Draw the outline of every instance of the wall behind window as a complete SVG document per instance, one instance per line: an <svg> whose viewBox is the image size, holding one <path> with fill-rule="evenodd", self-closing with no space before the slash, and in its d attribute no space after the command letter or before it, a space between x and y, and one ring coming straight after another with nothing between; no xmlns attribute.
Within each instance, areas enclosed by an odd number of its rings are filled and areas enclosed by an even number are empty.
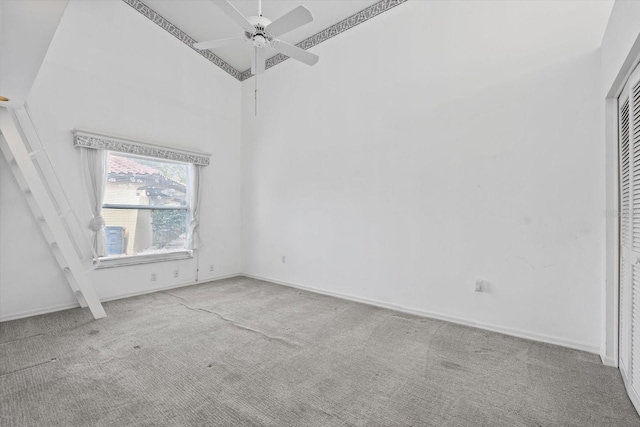
<svg viewBox="0 0 640 427"><path fill-rule="evenodd" d="M413 2L406 3L312 49L322 58L314 68L289 60L267 73L261 83L260 116L253 118L253 81L243 83L244 170L243 211L244 271L258 276L500 328L595 351L600 347L600 311L601 251L604 197L601 130L599 45L612 4L604 2ZM474 293L475 278L490 281L490 293Z"/></svg>
<svg viewBox="0 0 640 427"><path fill-rule="evenodd" d="M32 117L59 177L80 217L87 222L91 218L81 175L79 150L73 147L71 130L79 128L213 153L211 165L203 169L202 215L200 263L200 280L238 273L240 266L240 84L123 2L117 1L71 1L68 6L27 102ZM0 163L2 174L0 184L0 318L74 304L75 299L65 282L25 202L19 200L18 186L7 171L5 163ZM196 260L183 260L171 262L100 270L91 275L100 297L109 298L195 281ZM158 281L150 282L150 272L157 272ZM174 269L180 269L180 278L173 279ZM208 264L215 264L216 272L209 272Z"/></svg>

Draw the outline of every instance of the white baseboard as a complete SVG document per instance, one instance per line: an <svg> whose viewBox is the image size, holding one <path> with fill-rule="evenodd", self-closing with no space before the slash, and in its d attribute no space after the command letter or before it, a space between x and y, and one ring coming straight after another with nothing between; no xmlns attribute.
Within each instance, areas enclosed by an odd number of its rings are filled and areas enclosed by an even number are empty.
<svg viewBox="0 0 640 427"><path fill-rule="evenodd" d="M260 276L246 273L242 273L243 276L295 288L304 290L315 293L339 298L352 301L424 317L436 319L487 330L512 336L561 346L596 354L600 354L600 348L585 343L569 340L564 338L496 325L430 311L422 310L351 295L310 287Z"/></svg>
<svg viewBox="0 0 640 427"><path fill-rule="evenodd" d="M603 365L617 368L618 367L618 363L617 360L612 357L600 354L600 357Z"/></svg>
<svg viewBox="0 0 640 427"><path fill-rule="evenodd" d="M241 273L235 273L226 275L204 279L200 281L184 283L182 284L173 284L168 286L140 291L102 298L100 302L105 302L132 297L167 290L190 286L198 284L207 283L234 277L241 276ZM76 301L75 303L59 304L41 308L19 312L8 315L0 315L0 322L8 321L50 313L80 307L80 306Z"/></svg>
<svg viewBox="0 0 640 427"><path fill-rule="evenodd" d="M58 304L42 308L27 310L15 313L8 315L0 315L0 322L15 320L23 318L35 316L64 310L80 307L79 302L72 303Z"/></svg>
<svg viewBox="0 0 640 427"><path fill-rule="evenodd" d="M190 286L217 281L234 277L243 276L243 273L235 273L203 279L198 281L194 281L180 284L174 284L166 286L123 294L118 295L104 298L101 299L101 302L105 302L128 298L162 291Z"/></svg>

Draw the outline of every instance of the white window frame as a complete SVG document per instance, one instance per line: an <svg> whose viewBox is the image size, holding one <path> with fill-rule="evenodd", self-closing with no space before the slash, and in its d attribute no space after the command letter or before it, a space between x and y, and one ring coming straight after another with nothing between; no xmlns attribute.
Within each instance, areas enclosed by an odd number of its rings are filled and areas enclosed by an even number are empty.
<svg viewBox="0 0 640 427"><path fill-rule="evenodd" d="M99 268L106 268L124 265L131 265L171 260L191 258L193 255L193 251L186 248L163 253L158 253L123 255L104 256L99 258ZM187 203L185 207L169 206L137 205L125 204L111 204L102 202L102 210L107 209L142 210L167 210L186 211L186 216L184 226L185 237L188 233L189 229L189 224L192 218L192 212L190 208L190 200L188 200L191 190L188 182L186 185L185 197L187 198ZM192 164L146 156L129 154L106 149L108 156L113 155L129 158L184 165L188 168L187 175L191 173L190 168L194 167ZM108 178L108 169L105 174Z"/></svg>
<svg viewBox="0 0 640 427"><path fill-rule="evenodd" d="M121 137L114 137L77 129L74 133L74 146L92 149L101 149L116 154L121 153L122 155L160 161L187 164L191 168L209 165L211 154L191 150L179 149ZM192 258L193 249L185 249L165 253L145 254L139 254L115 257L100 257L96 266L98 269L142 264ZM192 214L189 201L187 208L187 220L186 229L189 233L189 222L192 218ZM187 189L187 198L191 192L188 184ZM103 209L109 206L103 203Z"/></svg>

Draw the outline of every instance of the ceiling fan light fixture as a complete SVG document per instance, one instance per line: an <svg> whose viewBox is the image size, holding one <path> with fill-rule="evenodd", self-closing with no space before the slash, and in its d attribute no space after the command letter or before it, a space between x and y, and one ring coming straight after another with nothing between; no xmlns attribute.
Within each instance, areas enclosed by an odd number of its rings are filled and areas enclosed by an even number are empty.
<svg viewBox="0 0 640 427"><path fill-rule="evenodd" d="M260 34L258 34L254 36L253 40L254 46L260 48L264 47L267 43L267 39L262 35Z"/></svg>

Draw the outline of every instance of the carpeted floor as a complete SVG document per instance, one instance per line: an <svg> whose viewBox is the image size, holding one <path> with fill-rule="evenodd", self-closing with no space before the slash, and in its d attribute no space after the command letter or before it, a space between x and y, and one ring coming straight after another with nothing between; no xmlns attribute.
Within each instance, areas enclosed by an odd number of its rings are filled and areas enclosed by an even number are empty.
<svg viewBox="0 0 640 427"><path fill-rule="evenodd" d="M640 426L640 420L627 397L618 370L603 366L596 355L332 298L242 277L106 303L108 318L93 322L87 309L75 309L0 324L0 426L12 426L416 426Z"/></svg>

